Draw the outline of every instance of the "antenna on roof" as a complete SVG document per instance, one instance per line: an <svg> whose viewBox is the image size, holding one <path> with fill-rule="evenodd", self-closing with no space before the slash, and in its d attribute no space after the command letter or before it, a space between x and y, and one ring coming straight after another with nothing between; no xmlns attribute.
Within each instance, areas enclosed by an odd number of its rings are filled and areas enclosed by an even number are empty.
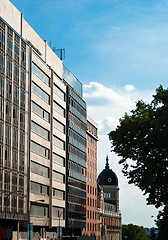
<svg viewBox="0 0 168 240"><path fill-rule="evenodd" d="M65 49L59 48L61 49L56 49L56 45L54 48L53 46L53 50L60 59L61 60L65 59Z"/></svg>

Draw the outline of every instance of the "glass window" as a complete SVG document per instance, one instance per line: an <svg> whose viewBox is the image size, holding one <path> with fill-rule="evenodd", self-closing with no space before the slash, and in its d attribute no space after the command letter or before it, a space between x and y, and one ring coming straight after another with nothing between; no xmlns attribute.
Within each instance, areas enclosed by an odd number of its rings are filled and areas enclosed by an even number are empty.
<svg viewBox="0 0 168 240"><path fill-rule="evenodd" d="M50 114L45 110L34 102L32 102L32 111L40 117L44 119L45 121L50 122Z"/></svg>
<svg viewBox="0 0 168 240"><path fill-rule="evenodd" d="M65 133L65 126L57 120L58 119L53 118L53 123L54 127L63 133Z"/></svg>
<svg viewBox="0 0 168 240"><path fill-rule="evenodd" d="M47 103L50 104L50 96L38 86L33 82L32 83L32 91L36 94Z"/></svg>
<svg viewBox="0 0 168 240"><path fill-rule="evenodd" d="M50 86L50 78L38 67L33 63L32 66L33 73L34 73L45 83L49 86Z"/></svg>
<svg viewBox="0 0 168 240"><path fill-rule="evenodd" d="M54 207L53 205L52 210L52 214L53 218L55 218L60 219L58 218L63 219L64 218L64 214L63 213L64 209L62 208Z"/></svg>
<svg viewBox="0 0 168 240"><path fill-rule="evenodd" d="M31 216L44 217L48 217L48 207L37 206L35 205L31 205L30 208L30 214Z"/></svg>
<svg viewBox="0 0 168 240"><path fill-rule="evenodd" d="M62 174L55 171L53 171L53 179L59 182L64 183L65 183L65 176Z"/></svg>
<svg viewBox="0 0 168 240"><path fill-rule="evenodd" d="M45 158L49 159L49 149L46 148L32 141L31 144L31 151Z"/></svg>
<svg viewBox="0 0 168 240"><path fill-rule="evenodd" d="M63 108L58 104L54 101L54 110L60 114L61 116L65 117L65 112L64 108Z"/></svg>
<svg viewBox="0 0 168 240"><path fill-rule="evenodd" d="M65 93L58 87L54 84L53 87L54 93L58 95L64 102L65 100Z"/></svg>
<svg viewBox="0 0 168 240"><path fill-rule="evenodd" d="M65 148L65 142L53 135L53 143L58 147L64 150Z"/></svg>
<svg viewBox="0 0 168 240"><path fill-rule="evenodd" d="M62 166L65 166L65 159L62 157L54 153L53 154L53 161L58 164Z"/></svg>
<svg viewBox="0 0 168 240"><path fill-rule="evenodd" d="M37 194L48 196L49 196L49 187L38 183L32 182L31 183L31 192Z"/></svg>
<svg viewBox="0 0 168 240"><path fill-rule="evenodd" d="M32 172L36 174L40 175L47 178L49 177L49 171L48 167L46 167L32 161L31 162L31 172Z"/></svg>
<svg viewBox="0 0 168 240"><path fill-rule="evenodd" d="M33 121L31 125L32 127L32 131L36 133L38 135L47 140L49 140L49 131L45 129L39 125L34 122Z"/></svg>
<svg viewBox="0 0 168 240"><path fill-rule="evenodd" d="M65 196L64 192L57 189L53 188L53 197L57 198L61 200L64 200Z"/></svg>

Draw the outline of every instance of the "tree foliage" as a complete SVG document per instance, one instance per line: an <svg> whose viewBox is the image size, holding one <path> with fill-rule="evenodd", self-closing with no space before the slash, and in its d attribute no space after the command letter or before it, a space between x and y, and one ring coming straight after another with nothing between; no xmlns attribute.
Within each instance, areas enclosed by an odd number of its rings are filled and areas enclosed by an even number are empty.
<svg viewBox="0 0 168 240"><path fill-rule="evenodd" d="M121 157L120 164L123 164L123 173L129 180L129 184L134 184L140 188L147 197L147 204L153 204L156 208L163 207L163 210L158 215L157 223L160 229L168 227L168 89L164 89L161 85L156 91L156 95L153 95L153 99L150 104L148 104L141 100L136 103L136 108L132 110L130 116L126 113L124 117L120 119L120 123L115 130L109 133L109 137L112 143L112 150Z"/></svg>
<svg viewBox="0 0 168 240"><path fill-rule="evenodd" d="M136 225L130 224L126 225L122 225L122 240L150 240L150 238L147 233L145 229L142 227Z"/></svg>

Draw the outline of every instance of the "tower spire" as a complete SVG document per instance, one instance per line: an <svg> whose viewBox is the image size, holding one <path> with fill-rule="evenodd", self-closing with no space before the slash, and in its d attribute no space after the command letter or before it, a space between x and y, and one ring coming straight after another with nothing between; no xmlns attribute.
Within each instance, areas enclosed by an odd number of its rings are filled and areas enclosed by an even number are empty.
<svg viewBox="0 0 168 240"><path fill-rule="evenodd" d="M106 158L106 162L105 169L109 169L109 165L108 160L109 162L108 156L107 154Z"/></svg>

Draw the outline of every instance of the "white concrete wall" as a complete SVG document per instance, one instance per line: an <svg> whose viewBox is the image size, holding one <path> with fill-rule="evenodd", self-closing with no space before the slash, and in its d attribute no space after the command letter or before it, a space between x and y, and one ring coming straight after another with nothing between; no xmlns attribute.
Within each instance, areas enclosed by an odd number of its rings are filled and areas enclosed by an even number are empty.
<svg viewBox="0 0 168 240"><path fill-rule="evenodd" d="M60 78L62 78L63 72L63 66L62 62L58 57L39 35L37 33L22 16L23 16L19 10L8 0L0 0L0 16L17 32L20 36L22 33L22 37L27 41L30 41L41 53L42 55L40 56L57 74Z"/></svg>
<svg viewBox="0 0 168 240"><path fill-rule="evenodd" d="M17 33L21 34L21 14L19 10L8 0L0 0L0 16L14 29Z"/></svg>

